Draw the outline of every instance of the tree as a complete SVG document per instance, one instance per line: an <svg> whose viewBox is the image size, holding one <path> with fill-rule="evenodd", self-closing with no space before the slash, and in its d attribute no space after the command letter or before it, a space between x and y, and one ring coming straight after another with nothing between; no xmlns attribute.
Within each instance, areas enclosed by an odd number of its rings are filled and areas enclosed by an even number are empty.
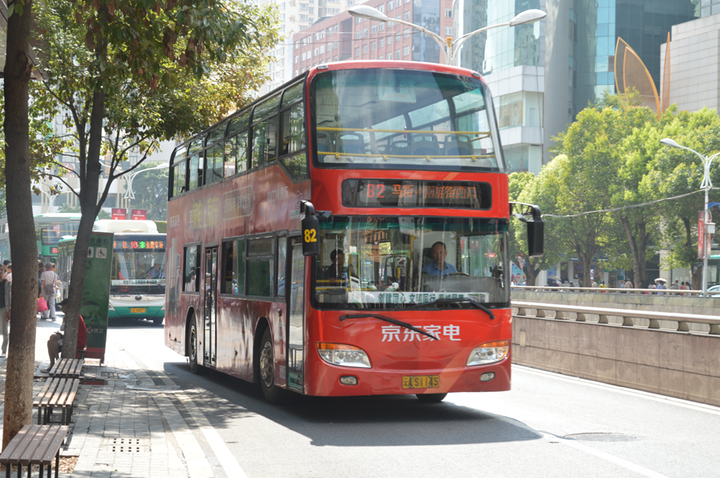
<svg viewBox="0 0 720 478"><path fill-rule="evenodd" d="M4 72L4 91L5 109L4 124L5 148L5 171L8 212L9 236L15 264L13 273L12 318L6 380L3 429L3 450L24 425L32 423L32 375L34 371L35 341L35 322L37 287L37 251L32 210L30 163L30 130L28 108L30 76L33 68L29 54L32 0L11 0L8 4L7 57Z"/></svg>
<svg viewBox="0 0 720 478"><path fill-rule="evenodd" d="M145 209L147 220L166 220L167 216L168 176L169 169L165 168L140 173L134 179L132 184L134 197L131 204L133 209ZM144 163L136 171L142 171L156 167L163 163Z"/></svg>
<svg viewBox="0 0 720 478"><path fill-rule="evenodd" d="M229 0L218 2L214 0L182 0L133 2L126 0L85 0L75 3L68 0L52 0L39 5L37 23L44 41L39 57L49 76L45 82L47 90L62 106L66 114L66 124L74 130L78 160L77 170L66 171L79 177L80 191L72 191L78 195L82 215L78 230L70 289L63 357L74 357L84 270L93 222L98 214L114 180L135 170L143 160L157 148L159 140L188 135L212 123L248 102L247 92L257 88L263 81L270 48L277 40L275 11ZM141 158L135 165L121 172L118 166L127 160L130 152L138 152ZM104 156L110 157L104 165L108 175L104 188L99 188Z"/></svg>
<svg viewBox="0 0 720 478"><path fill-rule="evenodd" d="M664 123L661 130L652 140L657 142L651 146L657 149L648 166L648 173L642 180L641 189L643 194L659 199L670 197L683 196L677 199L660 203L658 210L664 220L660 229L662 245L670 250L670 254L662 266L666 268L683 267L693 268L697 261L697 226L698 212L704 209L704 197L700 189L703 172L703 167L699 158L691 152L662 146L658 142L663 138L671 138L680 144L708 156L720 150L720 118L715 111L705 108L695 112L681 111ZM699 284L702 272L701 267L694 268L693 284ZM711 170L712 181L720 182L720 170L716 167ZM710 201L718 201L718 196L711 190Z"/></svg>
<svg viewBox="0 0 720 478"><path fill-rule="evenodd" d="M537 285L537 278L541 270L547 270L559 261L563 255L562 244L556 237L558 222L552 219L544 219L545 225L544 242L545 250L543 256L531 258L528 256L527 225L513 217L511 221L511 226L509 242L509 247L511 259L519 268L526 273L526 285ZM548 175L552 173L552 166L546 165L537 177L532 173L528 172L509 174L509 193L510 201L517 201L522 203L538 205L543 213L550 209L554 209L554 205L549 202L555 196L542 194L540 185L545 183Z"/></svg>

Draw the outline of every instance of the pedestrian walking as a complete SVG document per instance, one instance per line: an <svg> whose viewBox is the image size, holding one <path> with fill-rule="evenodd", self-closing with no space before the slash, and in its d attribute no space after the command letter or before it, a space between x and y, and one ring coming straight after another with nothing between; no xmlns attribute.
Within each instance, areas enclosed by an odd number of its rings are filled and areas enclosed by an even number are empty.
<svg viewBox="0 0 720 478"><path fill-rule="evenodd" d="M41 274L40 281L41 279L42 292L41 296L44 298L47 304L48 310L42 313L42 319L51 319L52 321L56 321L55 308L55 295L57 276L54 270L55 266L52 262L45 263L45 271Z"/></svg>

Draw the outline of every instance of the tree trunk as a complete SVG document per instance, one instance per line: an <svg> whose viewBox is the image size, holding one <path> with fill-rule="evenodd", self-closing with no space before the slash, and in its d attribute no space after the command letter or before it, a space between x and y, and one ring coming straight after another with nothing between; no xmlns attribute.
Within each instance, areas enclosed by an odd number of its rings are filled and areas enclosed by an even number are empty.
<svg viewBox="0 0 720 478"><path fill-rule="evenodd" d="M81 305L88 250L94 222L99 210L98 197L100 170L100 151L102 136L102 123L104 112L104 91L100 89L94 93L90 124L90 136L84 177L82 177L80 195L81 219L78 229L76 242L73 257L73 264L65 324L65 336L63 342L62 356L66 358L74 358L76 354L79 322L78 318Z"/></svg>
<svg viewBox="0 0 720 478"><path fill-rule="evenodd" d="M6 140L5 152L6 164L5 168L9 235L14 266L13 271L12 308L5 392L3 431L3 450L23 426L32 423L33 380L35 352L37 298L38 294L37 254L32 207L29 146L28 88L32 66L29 56L29 43L32 0L25 0L22 17L15 13L9 17L7 28L7 58L4 70L4 87L5 109L4 131Z"/></svg>
<svg viewBox="0 0 720 478"><path fill-rule="evenodd" d="M526 265L525 271L527 280L526 281L526 286L536 286L536 283L540 270L539 266L533 264L531 259L527 259L525 263Z"/></svg>

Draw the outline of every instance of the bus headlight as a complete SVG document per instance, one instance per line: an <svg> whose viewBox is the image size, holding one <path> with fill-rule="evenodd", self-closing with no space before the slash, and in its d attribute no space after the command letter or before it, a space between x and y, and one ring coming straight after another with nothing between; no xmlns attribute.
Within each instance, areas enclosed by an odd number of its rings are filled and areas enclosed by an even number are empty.
<svg viewBox="0 0 720 478"><path fill-rule="evenodd" d="M348 367L371 368L371 364L367 355L362 349L354 346L342 344L317 342L317 349L320 356L325 362L335 365Z"/></svg>
<svg viewBox="0 0 720 478"><path fill-rule="evenodd" d="M498 362L506 358L509 354L510 342L509 340L504 340L502 341L489 342L481 345L472 350L467 361L466 365L469 366L484 365Z"/></svg>
<svg viewBox="0 0 720 478"><path fill-rule="evenodd" d="M112 302L109 302L108 306L108 310L115 311L115 309L113 305L112 306Z"/></svg>

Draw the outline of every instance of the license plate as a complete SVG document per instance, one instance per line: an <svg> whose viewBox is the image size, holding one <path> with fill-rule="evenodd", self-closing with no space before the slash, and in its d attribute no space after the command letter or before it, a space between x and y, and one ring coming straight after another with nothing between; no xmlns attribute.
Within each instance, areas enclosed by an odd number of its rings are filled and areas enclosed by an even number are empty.
<svg viewBox="0 0 720 478"><path fill-rule="evenodd" d="M439 388L439 375L428 375L426 376L403 376L402 383L402 388L407 389L418 389L435 388Z"/></svg>
<svg viewBox="0 0 720 478"><path fill-rule="evenodd" d="M146 312L146 308L131 308L131 313L144 313Z"/></svg>

